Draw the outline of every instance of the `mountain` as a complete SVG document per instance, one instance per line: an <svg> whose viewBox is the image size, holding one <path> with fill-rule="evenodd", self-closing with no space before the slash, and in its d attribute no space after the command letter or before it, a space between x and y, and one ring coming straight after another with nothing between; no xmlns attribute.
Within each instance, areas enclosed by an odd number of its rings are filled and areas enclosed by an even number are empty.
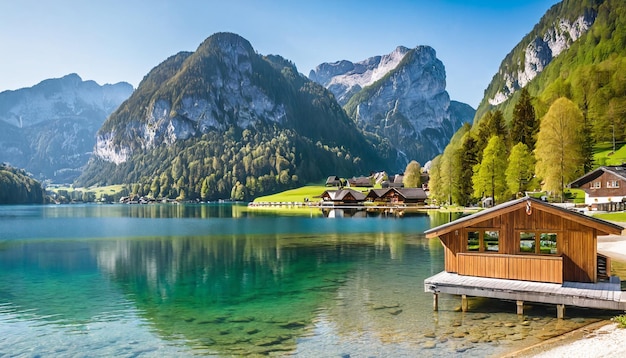
<svg viewBox="0 0 626 358"><path fill-rule="evenodd" d="M377 56L355 63L345 60L332 63L322 63L309 73L309 78L319 83L332 92L351 118L364 130L387 140L399 152L394 164L396 168L404 168L409 161L414 159L424 163L442 152L452 136L465 122L471 122L474 112L470 106L456 102L451 102L448 94L445 89L445 69L443 64L436 56L435 50L427 46L419 46L413 49L399 46L392 53L382 56Z"/></svg>
<svg viewBox="0 0 626 358"><path fill-rule="evenodd" d="M95 143L95 134L110 113L132 93L133 89L131 85L123 82L112 85L108 84L101 86L93 81L84 81L76 74L71 74L61 78L45 80L32 87L11 91L0 92L0 162L9 162L13 166L23 168L40 179L49 179L55 182L71 182L78 177L82 168L87 162Z"/></svg>
<svg viewBox="0 0 626 358"><path fill-rule="evenodd" d="M485 95L478 108L475 119L482 117L490 109L501 109L508 116L512 111L513 104L517 101L518 90L523 87L527 87L532 95L540 95L548 88L563 81L570 83L559 91L567 97L573 99L570 88L579 84L572 84L577 78L581 71L598 73L605 70L588 66L601 64L611 57L623 56L624 44L623 2L608 0L565 0L551 7L533 28L513 49L503 60L499 69L485 91Z"/></svg>
<svg viewBox="0 0 626 358"><path fill-rule="evenodd" d="M495 105L490 103L500 86L503 78L510 78L516 72L511 70L511 63L522 63L526 57L525 52L520 50L562 28L567 24L580 24L580 29L587 28L574 40L572 35L568 47L564 48L539 72L524 86L534 98L534 105L539 117L546 113L550 105L559 97L566 97L576 103L581 110L589 127L592 143L612 141L614 128L617 141L626 139L626 78L622 75L626 70L626 2L613 0L566 0L553 6L542 18L529 34L516 46L503 61L498 72L485 92L485 96L476 112L475 123L489 110L500 109L506 118L510 118L519 93L515 91L505 100Z"/></svg>
<svg viewBox="0 0 626 358"><path fill-rule="evenodd" d="M622 0L564 0L548 10L529 33L512 50L503 60L499 70L493 77L477 110L473 126L459 130L445 150L444 155L437 160L439 168L434 163L431 174L441 169L439 179L442 184L438 194L436 180L430 181L431 194L437 195L445 201L456 196L454 181L460 180L456 188L460 193L457 197L467 197L476 194L471 186L464 183L470 183L471 171L463 178L462 173L455 173L457 162L479 164L485 147L491 136L498 135L507 139L507 154L518 139L532 149L538 136L536 130L541 131L539 123L556 101L565 98L579 108L583 120L577 143L573 143L580 151L582 159L571 172L563 173L569 177L578 175L605 164L606 156L594 161L594 152L612 144L626 141L626 52L626 3ZM529 190L538 189L543 178L533 177L529 182ZM569 120L575 116L564 116ZM516 116L513 111L517 105Z"/></svg>
<svg viewBox="0 0 626 358"><path fill-rule="evenodd" d="M14 168L4 164L0 164L0 205L13 204L43 204L45 195L40 183L28 176L24 170Z"/></svg>
<svg viewBox="0 0 626 358"><path fill-rule="evenodd" d="M233 33L217 33L208 38L193 52L182 52L170 57L149 72L132 95L107 120L99 131L92 159L78 182L82 185L123 183L139 183L133 191L139 194L184 199L214 200L222 198L247 199L256 195L319 180L329 175L351 175L385 167L385 163L378 153L391 151L385 143L364 135L345 114L330 92L300 74L292 63L279 56L262 56L256 53L248 41Z"/></svg>

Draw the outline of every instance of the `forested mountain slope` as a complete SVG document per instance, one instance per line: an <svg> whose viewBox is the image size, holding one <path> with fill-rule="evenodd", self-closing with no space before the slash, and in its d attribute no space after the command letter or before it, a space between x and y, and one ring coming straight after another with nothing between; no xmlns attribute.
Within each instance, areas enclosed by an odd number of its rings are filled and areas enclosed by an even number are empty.
<svg viewBox="0 0 626 358"><path fill-rule="evenodd" d="M125 183L138 183L133 190L139 194L173 198L210 200L230 198L239 200L321 179L329 175L352 175L376 169L386 169L386 162L379 153L393 156L391 149L373 136L366 138L339 106L330 91L300 75L292 63L278 56L262 56L256 53L248 41L232 33L218 33L206 39L195 52L182 52L167 59L146 75L133 95L112 114L99 131L93 157L77 184L82 185Z"/></svg>
<svg viewBox="0 0 626 358"><path fill-rule="evenodd" d="M506 157L512 155L514 146L522 141L534 163L543 163L540 170L533 163L518 189L547 189L548 178L555 175L544 169L565 168L558 179L565 186L568 181L602 163L594 163L592 153L594 145L606 141L623 141L626 137L626 2L614 0L565 0L549 10L530 33L523 39L503 61L499 71L485 92L485 96L478 109L473 126L461 130L449 144L435 169L440 171L449 189L439 191L440 199L454 197L449 191L462 190L464 194L456 196L476 200L489 195L477 189L473 179L469 188L459 189L463 185L451 185L453 178L447 178L446 169L451 164L464 162L460 153L467 153L467 145L474 141L476 153L461 170L470 170L462 177L471 179L480 167L488 140L495 135L504 139ZM538 43L546 45L560 43L557 56L553 56L541 66L526 66ZM560 150L568 151L574 163L560 163L554 157L548 166L546 157L554 153L544 150L548 139L560 139ZM556 116L562 119L559 130L546 135L547 125L543 126L544 119L549 113L551 122ZM527 78L520 75L529 68L542 69Z"/></svg>
<svg viewBox="0 0 626 358"><path fill-rule="evenodd" d="M4 164L0 164L0 205L9 204L43 204L44 202L45 194L39 182L29 177L25 171L8 166Z"/></svg>

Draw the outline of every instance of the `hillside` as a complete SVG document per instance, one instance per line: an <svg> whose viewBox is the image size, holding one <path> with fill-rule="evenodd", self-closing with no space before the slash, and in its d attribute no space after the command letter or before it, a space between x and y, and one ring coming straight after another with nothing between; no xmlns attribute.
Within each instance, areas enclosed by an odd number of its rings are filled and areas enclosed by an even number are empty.
<svg viewBox="0 0 626 358"><path fill-rule="evenodd" d="M385 167L386 163L379 153L389 154L392 150L373 136L366 137L345 114L330 92L299 74L292 63L278 56L262 56L256 53L248 41L232 33L218 33L206 39L195 52L182 52L169 58L148 73L130 98L113 113L98 132L94 155L77 184L84 186L99 184L138 183L134 191L146 195L184 199L214 200L231 198L240 200L321 179L331 174L348 175Z"/></svg>
<svg viewBox="0 0 626 358"><path fill-rule="evenodd" d="M0 164L0 205L11 204L43 204L45 196L44 191L39 182L31 178L22 170L10 167L4 164Z"/></svg>
<svg viewBox="0 0 626 358"><path fill-rule="evenodd" d="M435 170L452 167L460 160L466 160L470 168L480 162L489 136L498 135L506 140L506 154L511 153L515 140L523 131L528 130L524 142L535 159L542 159L533 151L539 124L557 101L564 98L571 102L574 108L560 105L558 111L568 107L572 116L562 117L570 119L578 116L574 111L580 111L581 123L573 142L569 142L578 154L571 154L569 158L579 158L570 171L562 173L566 184L568 178L575 177L603 163L593 161L593 148L603 146L605 142L622 142L626 137L626 5L624 1L605 0L589 1L585 0L566 0L553 6L532 30L504 59L498 72L493 78L477 111L473 127L459 131L438 161L439 165ZM538 176L522 180L530 190L545 186L545 179ZM456 196L465 201L475 188L459 183L458 189L465 192ZM471 183L472 172L460 176ZM440 198L450 197L449 188ZM455 179L446 179L450 188ZM530 174L537 174L534 167ZM469 153L467 148L476 148Z"/></svg>
<svg viewBox="0 0 626 358"><path fill-rule="evenodd" d="M54 182L71 182L77 178L89 158L95 142L95 134L110 113L114 111L121 102L128 98L134 89L129 83L123 83L100 85L93 81L84 81L75 73L60 78L48 79L30 88L24 88L13 91L4 91L0 93L0 161L25 169L37 178L50 180Z"/></svg>

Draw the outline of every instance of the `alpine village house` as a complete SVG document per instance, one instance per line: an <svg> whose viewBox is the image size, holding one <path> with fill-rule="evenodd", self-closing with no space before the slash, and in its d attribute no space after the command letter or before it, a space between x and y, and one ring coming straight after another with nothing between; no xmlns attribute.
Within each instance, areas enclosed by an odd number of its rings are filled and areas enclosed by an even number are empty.
<svg viewBox="0 0 626 358"><path fill-rule="evenodd" d="M425 291L434 293L433 309L438 309L437 298L439 293L462 295L462 310L468 310L467 296L488 297L516 301L518 314L522 314L524 301L557 305L557 316L562 319L566 305L605 309L626 310L626 293L622 295L619 278L610 276L610 259L597 253L597 235L619 234L624 230L621 226L559 207L537 199L526 197L504 203L446 224L427 230L425 234L427 238L439 238L444 248L445 271L424 280Z"/></svg>
<svg viewBox="0 0 626 358"><path fill-rule="evenodd" d="M586 174L570 183L569 187L582 189L585 193L585 204L593 210L609 211L624 210L624 198L626 198L626 164L619 166L602 166Z"/></svg>

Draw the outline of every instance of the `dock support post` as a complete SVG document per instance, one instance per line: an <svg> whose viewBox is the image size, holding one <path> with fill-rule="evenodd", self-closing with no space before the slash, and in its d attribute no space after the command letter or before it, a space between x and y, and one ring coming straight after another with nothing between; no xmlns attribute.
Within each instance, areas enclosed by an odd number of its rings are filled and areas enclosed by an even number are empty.
<svg viewBox="0 0 626 358"><path fill-rule="evenodd" d="M564 317L565 309L565 305L563 304L557 304L557 318L559 319L563 319Z"/></svg>
<svg viewBox="0 0 626 358"><path fill-rule="evenodd" d="M435 292L433 294L433 309L434 311L438 311L438 294L439 293Z"/></svg>
<svg viewBox="0 0 626 358"><path fill-rule="evenodd" d="M523 307L524 301L520 300L518 300L516 301L517 307L517 315L523 315Z"/></svg>
<svg viewBox="0 0 626 358"><path fill-rule="evenodd" d="M462 295L462 305L461 303L462 312L467 312L468 310L468 302L467 295Z"/></svg>

